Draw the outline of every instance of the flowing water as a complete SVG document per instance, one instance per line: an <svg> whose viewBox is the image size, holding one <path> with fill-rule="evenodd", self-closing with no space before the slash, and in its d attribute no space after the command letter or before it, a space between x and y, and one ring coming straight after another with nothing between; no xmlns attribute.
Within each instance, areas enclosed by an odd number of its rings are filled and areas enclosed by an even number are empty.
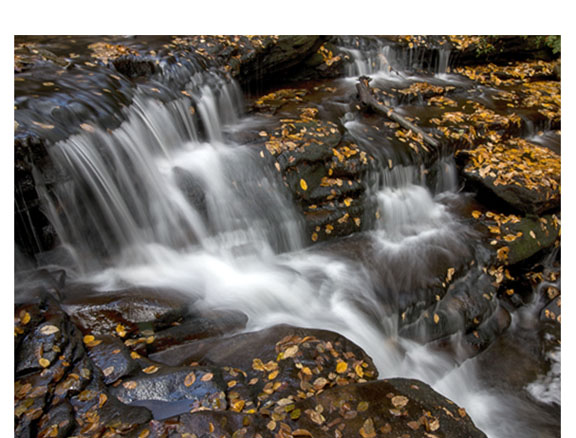
<svg viewBox="0 0 576 438"><path fill-rule="evenodd" d="M399 336L397 292L423 287L434 273L433 261L442 260L450 267L473 255L472 233L448 206L460 199L454 162L448 155L437 160L438 176L431 185L422 164L408 163L376 171L373 193L382 213L373 230L362 233L357 244L371 246L378 275L359 260L341 255L329 245L304 246L303 223L276 171L267 167L253 148L230 141L227 132L240 131L252 123L243 113L242 95L235 83L212 76L192 80L188 86L189 95L166 104L140 94L126 110L126 121L112 132L96 129L59 142L51 153L70 179L50 193L43 192L56 231L75 262L72 275L108 290L127 284L168 287L188 293L200 309L236 309L249 316L247 331L282 323L334 330L360 345L375 361L382 377L414 377L422 380L467 409L476 424L492 438L549 437L546 427L536 429L525 419L541 413L522 396L492 387L479 377L479 364L475 358L461 362L451 356ZM361 73L374 75L376 82L404 82L414 77L399 66L399 54L384 46L368 53L350 47L349 51L357 60L340 86L349 87ZM543 402L559 403L558 369L530 384L527 391ZM447 70L450 53L440 52L434 77L436 81L458 82ZM361 122L350 118L344 126L358 143L369 142L363 135ZM404 65L412 65L418 59L403 59ZM354 245L355 237L346 240Z"/></svg>

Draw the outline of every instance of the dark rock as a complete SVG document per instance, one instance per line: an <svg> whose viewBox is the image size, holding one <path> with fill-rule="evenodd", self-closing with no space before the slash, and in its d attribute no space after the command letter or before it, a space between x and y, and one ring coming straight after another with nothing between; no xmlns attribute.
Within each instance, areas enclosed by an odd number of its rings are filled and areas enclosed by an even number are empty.
<svg viewBox="0 0 576 438"><path fill-rule="evenodd" d="M112 63L118 72L132 79L136 78L152 76L157 70L155 63L152 60L132 55L124 55L126 56L121 56L113 60Z"/></svg>
<svg viewBox="0 0 576 438"><path fill-rule="evenodd" d="M156 419L162 419L196 410L223 410L227 409L226 392L226 387L219 369L203 367L176 367L178 368L151 365L135 376L123 380L122 384L111 388L111 393L124 403L135 406L145 406L151 411Z"/></svg>
<svg viewBox="0 0 576 438"><path fill-rule="evenodd" d="M556 215L547 215L542 217L528 216L524 217L517 223L513 223L508 226L510 234L516 235L522 233L518 238L508 243L509 250L508 254L507 263L511 265L519 263L528 259L543 250L552 247L559 237L560 233L560 226L559 221Z"/></svg>
<svg viewBox="0 0 576 438"><path fill-rule="evenodd" d="M100 291L94 290L93 286L77 284L67 287L63 292L65 297L62 306L76 325L84 332L89 332L93 334L114 334L118 325L122 324L128 333L136 332L140 330L166 327L188 314L191 302L190 298L176 291L147 288L134 288L111 291Z"/></svg>
<svg viewBox="0 0 576 438"><path fill-rule="evenodd" d="M255 84L264 80L272 80L278 77L282 72L286 72L300 63L310 55L314 53L322 43L322 38L318 36L294 35L281 35L274 44L270 44L265 50L257 51L255 55L241 64L240 70L238 78L241 83L248 85Z"/></svg>
<svg viewBox="0 0 576 438"><path fill-rule="evenodd" d="M549 149L534 145L520 139L510 139L504 143L490 146L482 145L471 151L461 151L457 154L467 160L462 172L473 188L487 192L482 198L488 201L491 194L517 211L529 214L541 214L549 210L556 209L560 207L560 157Z"/></svg>
<svg viewBox="0 0 576 438"><path fill-rule="evenodd" d="M208 437L214 436L228 438L272 438L274 435L266 428L267 418L259 415L249 414L243 414L227 411L225 412L198 412L182 415L162 421L152 421L147 429L151 431L150 438L163 437L167 436L172 437L185 437L189 436Z"/></svg>
<svg viewBox="0 0 576 438"><path fill-rule="evenodd" d="M229 334L244 328L248 320L247 316L241 312L232 311L209 312L198 316L192 316L181 323L172 327L159 331L154 334L154 341L146 346L148 351L160 351L172 346L181 344L189 341Z"/></svg>
<svg viewBox="0 0 576 438"><path fill-rule="evenodd" d="M297 423L299 428L311 430L319 426L330 436L380 436L380 435L421 437L440 436L450 436L466 438L485 437L484 433L477 429L465 410L436 392L428 385L418 380L406 379L388 379L379 381L331 388L310 399L296 404L296 408L302 413Z"/></svg>
<svg viewBox="0 0 576 438"><path fill-rule="evenodd" d="M119 338L112 336L101 336L97 338L101 342L89 349L89 356L102 373L103 377L103 382L107 385L111 384L119 379L131 374L138 369L138 364L131 356L130 351Z"/></svg>
<svg viewBox="0 0 576 438"><path fill-rule="evenodd" d="M79 435L89 437L101 436L105 430L117 435L123 434L150 420L150 413L147 409L138 407L127 407L111 396L101 380L102 375L86 354L81 335L49 293L45 294L34 303L16 305L15 331L17 339L15 353L16 362L15 401L15 433L16 437L37 436L60 436Z"/></svg>

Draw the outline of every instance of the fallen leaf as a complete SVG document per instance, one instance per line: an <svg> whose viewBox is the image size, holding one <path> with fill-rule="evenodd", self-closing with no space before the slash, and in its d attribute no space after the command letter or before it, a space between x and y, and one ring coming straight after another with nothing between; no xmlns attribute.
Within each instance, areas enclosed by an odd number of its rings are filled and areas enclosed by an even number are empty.
<svg viewBox="0 0 576 438"><path fill-rule="evenodd" d="M399 395L400 396L394 396L391 400L392 404L397 408L399 409L404 407L405 406L406 406L409 401L409 399L407 397Z"/></svg>
<svg viewBox="0 0 576 438"><path fill-rule="evenodd" d="M160 368L154 365L152 365L148 367L143 369L142 371L147 374L151 374L156 373L159 369Z"/></svg>
<svg viewBox="0 0 576 438"><path fill-rule="evenodd" d="M186 387L188 387L192 385L196 381L196 377L194 372L192 372L185 376L184 383Z"/></svg>
<svg viewBox="0 0 576 438"><path fill-rule="evenodd" d="M60 331L59 328L53 325L45 325L40 329L40 333L44 335L50 335L56 333Z"/></svg>

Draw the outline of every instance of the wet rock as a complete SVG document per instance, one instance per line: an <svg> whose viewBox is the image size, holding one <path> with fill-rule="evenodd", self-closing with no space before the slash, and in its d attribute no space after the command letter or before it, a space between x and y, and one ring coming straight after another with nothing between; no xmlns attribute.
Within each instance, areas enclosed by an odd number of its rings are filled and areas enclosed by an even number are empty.
<svg viewBox="0 0 576 438"><path fill-rule="evenodd" d="M226 387L219 369L203 367L170 367L151 365L134 376L124 379L120 385L115 385L111 390L112 394L124 403L136 406L144 406L150 409L156 419L162 419L192 411L201 410L225 410L227 406L226 395Z"/></svg>
<svg viewBox="0 0 576 438"><path fill-rule="evenodd" d="M157 72L157 68L153 60L147 59L132 55L124 55L113 60L112 63L118 72L132 79L151 76Z"/></svg>
<svg viewBox="0 0 576 438"><path fill-rule="evenodd" d="M179 324L154 333L154 340L147 347L148 352L160 351L172 346L182 344L194 340L208 338L232 333L240 330L244 328L248 320L247 316L241 312L231 311L221 311L219 312L211 312L196 316L192 316Z"/></svg>
<svg viewBox="0 0 576 438"><path fill-rule="evenodd" d="M560 157L550 150L530 143L522 139L511 139L504 143L483 145L471 151L462 151L458 154L467 159L463 172L464 177L481 190L486 190L515 209L525 213L540 214L548 210L558 208L560 201Z"/></svg>
<svg viewBox="0 0 576 438"><path fill-rule="evenodd" d="M476 332L479 326L484 322L492 318L499 307L496 295L498 289L494 284L494 279L489 275L478 269L470 269L465 275L453 282L447 289L446 295L433 307L420 313L415 322L409 313L402 315L402 320L406 321L401 329L402 335L425 343L438 340L459 333L463 334Z"/></svg>
<svg viewBox="0 0 576 438"><path fill-rule="evenodd" d="M255 84L267 80L273 80L277 75L287 71L301 63L301 61L316 51L322 43L322 38L318 36L291 35L283 35L278 37L274 44L272 44L260 51L256 51L255 55L241 64L238 78L241 83L248 85Z"/></svg>
<svg viewBox="0 0 576 438"><path fill-rule="evenodd" d="M134 372L138 369L138 364L131 356L130 351L119 338L112 336L100 336L98 339L99 343L89 349L89 356L102 373L103 377L103 382L107 385L111 384L124 377Z"/></svg>
<svg viewBox="0 0 576 438"><path fill-rule="evenodd" d="M184 317L189 312L190 298L176 291L147 288L135 288L111 291L95 291L92 286L76 284L70 286L63 291L65 297L62 306L72 320L83 332L95 334L115 334L117 326L121 324L128 333L134 333L141 330L167 327L173 322Z"/></svg>
<svg viewBox="0 0 576 438"><path fill-rule="evenodd" d="M86 354L81 335L48 292L34 302L20 304L15 307L15 329L16 339L23 338L15 343L16 372L15 389L15 433L16 437L35 436L60 436L79 435L88 437L101 435L106 430L121 435L150 420L150 412L142 407L130 408L120 403L109 394L101 379L102 375Z"/></svg>
<svg viewBox="0 0 576 438"><path fill-rule="evenodd" d="M296 393L305 398L329 387L376 379L377 372L370 358L357 346L345 338L333 332L280 325L262 331L242 334L226 338L211 339L182 345L150 356L155 361L172 365L194 362L223 368L229 390L228 395L232 410L249 412L256 407L269 407L285 398L294 398Z"/></svg>
<svg viewBox="0 0 576 438"><path fill-rule="evenodd" d="M242 414L226 411L228 412L196 412L192 414L187 414L161 421L152 420L149 427L142 429L141 434L145 434L146 429L150 431L150 438L170 436L186 437L195 435L200 437L207 436L215 436L229 438L270 438L274 435L266 428L266 418L258 415L248 414Z"/></svg>
<svg viewBox="0 0 576 438"><path fill-rule="evenodd" d="M523 216L486 211L475 210L471 212L477 226L478 224L485 235L485 239L494 252L493 258L495 264L514 265L524 262L544 251L559 245L559 241L561 229L559 215L554 214L544 215L540 217L530 214Z"/></svg>
<svg viewBox="0 0 576 438"><path fill-rule="evenodd" d="M326 436L351 436L374 437L389 434L393 436L429 437L434 436L485 437L484 433L477 429L465 410L436 392L428 385L418 380L406 379L387 379L381 381L350 385L328 389L314 397L295 405L301 414L297 423L299 428L306 430L313 430L319 427L326 432ZM315 433L306 436L317 436Z"/></svg>

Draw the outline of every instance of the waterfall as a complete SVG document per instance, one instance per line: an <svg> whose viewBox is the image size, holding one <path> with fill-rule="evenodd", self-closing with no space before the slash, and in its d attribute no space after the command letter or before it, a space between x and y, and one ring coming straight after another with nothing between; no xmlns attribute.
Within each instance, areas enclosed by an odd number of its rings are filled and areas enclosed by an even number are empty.
<svg viewBox="0 0 576 438"><path fill-rule="evenodd" d="M247 331L284 323L336 331L361 346L372 357L382 377L413 377L423 380L467 409L477 425L493 438L532 436L528 427L517 419L502 417L508 398L480 386L476 358L457 366L452 359L429 347L404 338L399 334L401 299L428 286L431 278L438 278L437 267L454 267L473 256L472 230L447 207L444 198L460 199L456 167L452 157L441 154L431 168L398 150L376 132L366 133L362 122L346 116L343 125L349 136L378 160L378 169L372 170L375 184L367 190L379 207L374 227L346 242L370 252L371 266L335 251L329 244L304 246L304 222L279 175L251 146L230 140L228 132L241 131L246 121L239 84L211 73L195 72L179 98L166 103L140 92L125 112L125 121L113 131L95 127L56 144L49 152L66 180L48 190L39 179L38 188L51 223L76 263L78 277L108 291L128 284L151 287L168 287L188 294L199 310L234 309L248 315ZM347 76L372 75L383 81L408 81L407 67L422 63L420 51L403 52L380 43L368 51L346 46L354 61ZM442 81L449 68L450 51L439 50L434 79ZM530 389L544 400L555 400L547 391L545 378ZM506 421L510 428L505 430L497 423ZM555 372L548 378L557 384Z"/></svg>

